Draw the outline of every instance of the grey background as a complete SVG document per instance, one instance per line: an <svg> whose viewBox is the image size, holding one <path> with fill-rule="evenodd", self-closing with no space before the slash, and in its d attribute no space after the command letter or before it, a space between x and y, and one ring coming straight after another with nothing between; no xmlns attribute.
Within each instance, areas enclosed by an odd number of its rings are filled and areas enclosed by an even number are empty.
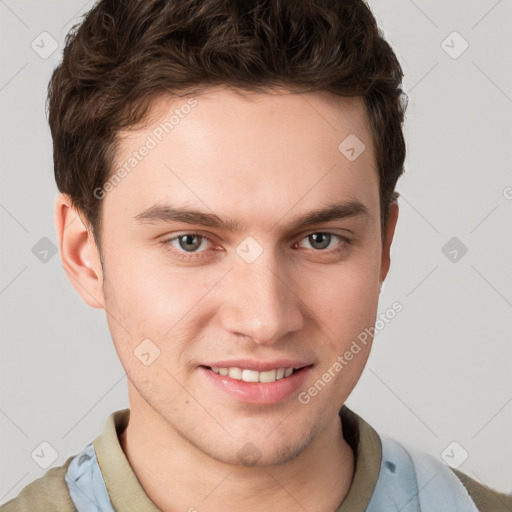
<svg viewBox="0 0 512 512"><path fill-rule="evenodd" d="M512 491L512 350L511 346L512 276L512 177L511 173L512 53L512 1L375 0L369 3L403 64L409 104L405 129L408 146L405 174L398 183L400 215L392 251L392 266L381 295L380 311L384 312L397 300L404 308L377 336L366 370L347 404L382 432L439 457L454 440L459 444L449 454L459 461L465 450L470 456L458 467L470 476L506 493ZM57 244L52 210L57 191L53 176L51 140L45 114L46 85L59 58L65 34L92 3L64 0L49 2L0 0L0 134L2 171L0 188L1 256L0 296L1 306L1 437L0 504L16 496L23 487L46 472L31 455L35 450L51 456L52 450L40 442L48 442L58 453L51 466L58 466L101 433L109 413L128 406L125 374L113 347L103 310L90 309L72 288L57 255L40 253L50 242ZM60 47L45 59L30 46L34 40L41 48L42 31L50 33ZM467 253L452 262L441 249L454 236L467 247ZM470 46L456 59L444 50L460 52L462 40L456 36L446 37L456 30ZM48 37L39 52L51 49Z"/></svg>

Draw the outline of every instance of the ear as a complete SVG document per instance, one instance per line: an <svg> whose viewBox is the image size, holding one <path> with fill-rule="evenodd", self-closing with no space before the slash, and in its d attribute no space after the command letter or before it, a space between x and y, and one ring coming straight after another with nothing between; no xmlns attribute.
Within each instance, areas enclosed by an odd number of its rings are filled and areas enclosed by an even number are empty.
<svg viewBox="0 0 512 512"><path fill-rule="evenodd" d="M398 218L399 210L397 201L393 201L389 207L386 231L383 235L383 240L380 278L381 286L388 273L390 266L390 250Z"/></svg>
<svg viewBox="0 0 512 512"><path fill-rule="evenodd" d="M59 245L62 264L65 271L73 286L87 304L94 308L104 308L103 283L103 274L99 252L96 246L93 235L91 230L87 228L78 211L74 208L70 199L66 194L59 193L55 201L54 212L54 217Z"/></svg>

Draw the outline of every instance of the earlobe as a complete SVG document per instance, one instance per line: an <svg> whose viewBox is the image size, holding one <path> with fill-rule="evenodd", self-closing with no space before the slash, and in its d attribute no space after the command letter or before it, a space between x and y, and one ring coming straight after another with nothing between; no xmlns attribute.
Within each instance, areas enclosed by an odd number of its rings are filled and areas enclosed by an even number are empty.
<svg viewBox="0 0 512 512"><path fill-rule="evenodd" d="M388 273L390 266L390 250L398 218L399 211L398 202L393 200L389 207L386 231L383 235L383 240L382 251L380 284L382 290L382 284Z"/></svg>
<svg viewBox="0 0 512 512"><path fill-rule="evenodd" d="M65 194L59 193L55 201L54 216L60 251L62 265L73 286L87 304L95 308L104 308L104 299L102 286L103 280L103 274L98 250L96 246L92 232L87 227L78 212L73 206L69 197Z"/></svg>

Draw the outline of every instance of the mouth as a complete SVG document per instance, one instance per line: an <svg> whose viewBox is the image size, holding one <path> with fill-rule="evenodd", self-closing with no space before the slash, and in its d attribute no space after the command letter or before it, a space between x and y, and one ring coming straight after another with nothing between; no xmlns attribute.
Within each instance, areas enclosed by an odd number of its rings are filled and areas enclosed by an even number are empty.
<svg viewBox="0 0 512 512"><path fill-rule="evenodd" d="M240 403L259 405L276 405L292 398L308 380L313 364L302 366L282 366L274 368L266 368L261 371L249 368L230 366L212 366L202 365L198 368L206 386L216 392L220 391L224 395Z"/></svg>

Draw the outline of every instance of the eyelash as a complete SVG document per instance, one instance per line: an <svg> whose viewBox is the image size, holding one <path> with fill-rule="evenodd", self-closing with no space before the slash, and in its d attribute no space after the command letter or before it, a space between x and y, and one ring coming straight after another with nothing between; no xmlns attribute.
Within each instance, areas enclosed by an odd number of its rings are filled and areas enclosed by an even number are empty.
<svg viewBox="0 0 512 512"><path fill-rule="evenodd" d="M198 257L202 257L202 254L207 251L204 251L193 253L189 253L172 248L170 244L173 241L185 236L189 235L198 237L203 240L211 241L208 237L200 233L194 232L185 232L178 235L175 235L169 238L163 239L160 243L164 248L180 259L187 260L197 259ZM292 245L294 246L310 236L314 234L324 234L333 236L339 239L344 243L334 249L328 249L318 250L312 249L312 251L321 254L336 254L346 249L346 245L351 244L351 240L348 238L337 233L326 231L312 231L304 236Z"/></svg>

